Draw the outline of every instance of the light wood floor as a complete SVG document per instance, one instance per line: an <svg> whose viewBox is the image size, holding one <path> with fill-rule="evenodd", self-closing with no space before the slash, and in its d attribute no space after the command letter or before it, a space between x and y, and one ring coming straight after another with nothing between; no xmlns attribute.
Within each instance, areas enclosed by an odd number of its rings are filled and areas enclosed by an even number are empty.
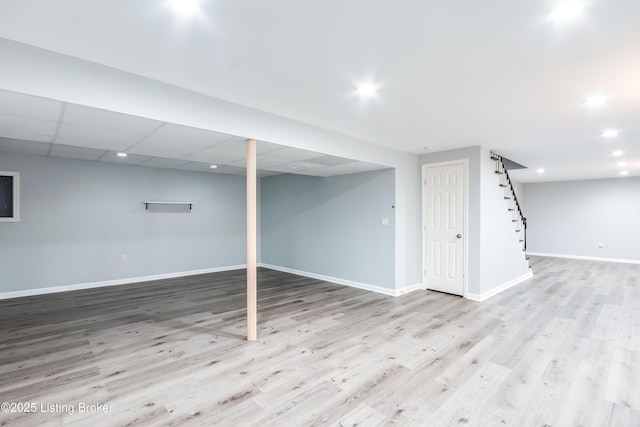
<svg viewBox="0 0 640 427"><path fill-rule="evenodd" d="M535 278L482 303L424 290L394 298L264 269L259 272L259 340L253 343L244 342L244 273L230 272L61 294L0 301L0 402L37 403L35 414L0 413L0 425L101 425L358 426L398 425L565 426L640 426L640 265L619 264L532 257ZM80 402L110 404L110 413L80 413Z"/></svg>

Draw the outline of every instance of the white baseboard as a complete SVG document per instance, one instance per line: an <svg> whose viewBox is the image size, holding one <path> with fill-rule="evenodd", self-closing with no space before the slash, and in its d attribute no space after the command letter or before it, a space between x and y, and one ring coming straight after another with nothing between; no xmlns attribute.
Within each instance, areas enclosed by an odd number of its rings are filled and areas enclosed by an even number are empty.
<svg viewBox="0 0 640 427"><path fill-rule="evenodd" d="M420 283L410 285L403 288L397 289L395 291L395 296L398 296L406 294L414 291L421 290L426 290L427 288L424 284Z"/></svg>
<svg viewBox="0 0 640 427"><path fill-rule="evenodd" d="M505 283L482 294L477 294L467 293L466 298L470 300L481 302L486 300L502 292L523 282L533 277L533 272L530 270L529 272L519 277Z"/></svg>
<svg viewBox="0 0 640 427"><path fill-rule="evenodd" d="M21 291L16 291L0 293L0 300L23 297L71 291L121 285L142 282L157 280L175 278L203 274L234 270L239 269L246 268L246 264L196 270L162 274L138 277L86 283L44 288L33 289Z"/></svg>
<svg viewBox="0 0 640 427"><path fill-rule="evenodd" d="M122 285L141 282L174 278L203 274L235 270L246 268L246 264L237 265L187 271L111 280L61 286L6 292L0 293L0 300L80 290ZM421 284L410 285L399 289L391 289L333 277L262 263L258 263L258 267L262 267L275 270L312 278L361 289L396 297L418 290L422 290L427 289Z"/></svg>
<svg viewBox="0 0 640 427"><path fill-rule="evenodd" d="M259 266L273 270L279 271L302 276L316 279L333 283L361 289L396 297L420 289L425 289L422 284L415 284L399 289L391 289L373 285L338 278L314 273L278 266L264 263L260 263Z"/></svg>
<svg viewBox="0 0 640 427"><path fill-rule="evenodd" d="M548 257L566 258L571 259L586 260L607 262L622 263L636 264L640 264L640 260L623 259L615 258L607 258L599 257L583 256L573 255L559 254L545 253L531 252L527 252L527 255L535 256Z"/></svg>

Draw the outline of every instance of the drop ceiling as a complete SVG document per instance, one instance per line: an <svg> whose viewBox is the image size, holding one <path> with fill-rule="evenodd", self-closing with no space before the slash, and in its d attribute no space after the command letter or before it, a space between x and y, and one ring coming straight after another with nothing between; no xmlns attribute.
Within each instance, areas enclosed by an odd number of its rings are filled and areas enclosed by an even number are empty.
<svg viewBox="0 0 640 427"><path fill-rule="evenodd" d="M614 149L623 149L631 175L640 175L640 79L640 58L636 44L640 37L640 4L637 0L585 1L585 12L575 21L563 23L552 22L547 17L560 0L426 2L421 0L300 2L296 0L252 2L201 0L199 14L188 16L176 14L165 0L90 2L82 0L0 0L0 37L76 57L396 149L416 153L476 145L482 145L530 168L516 173L521 181L617 177L618 169L608 154ZM118 137L96 127L84 136L71 123L57 130L59 137L71 141L90 136L98 144L105 138L114 138L110 149L130 148L143 157L150 146L157 146L160 158L181 156L198 147L197 135L189 146L176 147L161 138L164 131L134 148L128 138L144 128L142 122ZM594 91L608 95L610 104L596 111L585 107L581 101ZM376 96L363 101L354 94L357 84L371 80L380 86ZM28 141L50 132L49 124L32 122L25 118L21 124L33 130ZM604 140L599 134L611 126L622 131L616 140ZM210 160L222 152L214 145L207 147ZM536 168L546 168L545 176L535 176Z"/></svg>
<svg viewBox="0 0 640 427"><path fill-rule="evenodd" d="M84 160L97 161L224 174L246 175L246 139L240 137L153 120L6 91L0 91L0 151ZM257 154L258 176L268 176L283 173L290 173L315 176L331 176L380 169L385 167L377 165L284 146L262 141L257 141ZM128 153L126 158L117 157L118 152Z"/></svg>

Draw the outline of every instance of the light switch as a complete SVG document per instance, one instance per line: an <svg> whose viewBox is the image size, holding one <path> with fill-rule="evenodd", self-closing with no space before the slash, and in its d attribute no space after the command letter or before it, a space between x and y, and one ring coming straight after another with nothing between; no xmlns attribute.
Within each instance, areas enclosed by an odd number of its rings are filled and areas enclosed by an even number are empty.
<svg viewBox="0 0 640 427"><path fill-rule="evenodd" d="M384 226L389 226L390 221L389 218L390 217L383 217L381 221L381 225Z"/></svg>

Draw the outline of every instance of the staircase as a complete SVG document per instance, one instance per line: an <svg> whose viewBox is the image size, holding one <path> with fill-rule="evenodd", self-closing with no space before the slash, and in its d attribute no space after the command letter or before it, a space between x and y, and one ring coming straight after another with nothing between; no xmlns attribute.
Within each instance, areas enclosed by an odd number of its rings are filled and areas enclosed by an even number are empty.
<svg viewBox="0 0 640 427"><path fill-rule="evenodd" d="M519 241L524 252L526 252L526 237L527 221L523 214L521 207L519 203L512 183L505 165L504 158L494 153L491 153L491 159L495 161L495 173L499 175L500 179L499 185L504 189L504 198L507 202L508 209L512 214L512 221L514 225L515 231L519 236Z"/></svg>

